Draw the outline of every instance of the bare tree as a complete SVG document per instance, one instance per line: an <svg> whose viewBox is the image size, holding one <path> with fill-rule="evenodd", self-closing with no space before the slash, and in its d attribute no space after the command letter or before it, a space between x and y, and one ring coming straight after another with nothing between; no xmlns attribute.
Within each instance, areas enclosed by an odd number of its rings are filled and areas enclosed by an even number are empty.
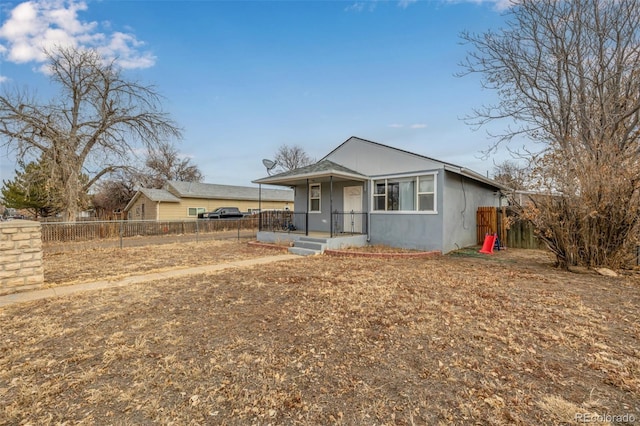
<svg viewBox="0 0 640 426"><path fill-rule="evenodd" d="M182 156L173 145L166 143L162 143L149 151L145 164L146 168L141 177L141 181L146 187L157 188L161 188L168 181L202 182L203 175L198 166L192 163L190 158Z"/></svg>
<svg viewBox="0 0 640 426"><path fill-rule="evenodd" d="M531 187L532 175L527 163L518 162L510 160L506 160L494 165L493 175L493 179L507 187L502 191L506 195L510 205L521 204L523 197Z"/></svg>
<svg viewBox="0 0 640 426"><path fill-rule="evenodd" d="M285 145L281 145L277 151L274 159L278 165L278 169L285 171L293 170L302 167L309 165L316 161L306 153L303 148L298 145L291 146Z"/></svg>
<svg viewBox="0 0 640 426"><path fill-rule="evenodd" d="M119 176L108 179L101 179L95 186L95 191L91 197L91 201L98 217L104 219L120 218L114 213L124 210L128 202L132 199L136 192L136 187L133 181L123 176Z"/></svg>
<svg viewBox="0 0 640 426"><path fill-rule="evenodd" d="M506 29L479 34L464 33L461 37L473 47L464 64L467 73L481 73L484 87L495 90L499 96L498 104L485 106L475 111L470 121L479 126L504 117L516 124L499 136L498 144L521 134L541 144L540 154L532 158L531 168L540 192L546 194L533 197L522 213L536 225L540 236L555 254L559 265L565 267L576 264L619 266L626 262L638 233L640 202L640 159L638 154L640 129L640 4L637 0L520 0L509 10Z"/></svg>
<svg viewBox="0 0 640 426"><path fill-rule="evenodd" d="M513 190L526 190L529 186L530 172L527 166L515 162L515 161L506 160L495 165L494 168L493 179L498 182Z"/></svg>
<svg viewBox="0 0 640 426"><path fill-rule="evenodd" d="M38 152L52 164L52 178L59 182L63 192L64 218L70 222L76 219L79 201L92 185L104 175L128 163L130 154L139 146L153 147L167 138L180 137L180 130L160 108L160 96L154 87L141 84L126 78L114 62L105 62L96 51L77 48L61 48L46 53L49 59L48 68L52 83L60 87L60 94L48 103L38 103L35 98L17 89L0 96L0 136L3 141L2 145L15 149L20 159ZM86 183L79 178L84 173L90 177Z"/></svg>

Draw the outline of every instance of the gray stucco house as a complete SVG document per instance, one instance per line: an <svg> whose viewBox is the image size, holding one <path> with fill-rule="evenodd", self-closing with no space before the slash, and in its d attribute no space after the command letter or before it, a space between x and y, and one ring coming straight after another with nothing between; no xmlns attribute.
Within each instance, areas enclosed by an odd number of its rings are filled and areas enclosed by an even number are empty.
<svg viewBox="0 0 640 426"><path fill-rule="evenodd" d="M324 248L347 245L380 244L396 247L439 251L444 253L463 247L477 244L476 223L476 211L479 206L499 206L502 186L496 182L468 169L411 152L352 136L316 163L306 167L258 179L253 183L286 186L294 189L294 210L284 218L274 219L264 216L257 239L267 241L282 239L283 230L294 240L299 240L302 236L320 238Z"/></svg>

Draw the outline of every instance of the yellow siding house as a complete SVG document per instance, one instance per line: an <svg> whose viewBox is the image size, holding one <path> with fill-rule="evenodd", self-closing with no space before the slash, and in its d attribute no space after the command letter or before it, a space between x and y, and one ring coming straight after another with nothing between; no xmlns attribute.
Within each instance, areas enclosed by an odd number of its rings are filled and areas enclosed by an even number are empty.
<svg viewBox="0 0 640 426"><path fill-rule="evenodd" d="M256 211L260 208L264 210L274 209L279 210L293 209L294 190L272 189L260 189L256 187L248 187L176 181L169 181L163 189L140 188L125 208L125 215L130 220L173 220L196 219L199 213L212 211L219 207L237 207L244 212Z"/></svg>

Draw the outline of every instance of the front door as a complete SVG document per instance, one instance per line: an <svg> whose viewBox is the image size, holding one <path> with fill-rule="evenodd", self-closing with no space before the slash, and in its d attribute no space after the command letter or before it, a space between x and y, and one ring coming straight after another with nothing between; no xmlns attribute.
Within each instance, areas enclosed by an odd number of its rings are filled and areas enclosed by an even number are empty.
<svg viewBox="0 0 640 426"><path fill-rule="evenodd" d="M350 186L348 187L344 187L343 196L343 208L344 212L343 227L343 232L348 233L363 233L362 225L363 221L362 219L363 191L363 186Z"/></svg>

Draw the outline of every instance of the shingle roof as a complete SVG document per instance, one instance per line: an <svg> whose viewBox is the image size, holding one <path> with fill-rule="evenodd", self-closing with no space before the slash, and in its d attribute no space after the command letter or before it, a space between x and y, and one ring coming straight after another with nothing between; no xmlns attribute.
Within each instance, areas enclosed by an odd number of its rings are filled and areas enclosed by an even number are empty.
<svg viewBox="0 0 640 426"><path fill-rule="evenodd" d="M312 178L320 178L330 176L339 176L346 179L367 180L367 176L329 160L325 159L311 165L284 172L254 181L254 183L273 184L290 184L297 179Z"/></svg>
<svg viewBox="0 0 640 426"><path fill-rule="evenodd" d="M329 160L322 160L318 162L307 166L276 174L271 176L271 178L277 178L291 176L295 176L313 174L332 171L342 173L362 176L363 178L367 178L360 173L352 170Z"/></svg>
<svg viewBox="0 0 640 426"><path fill-rule="evenodd" d="M140 188L140 192L152 201L161 202L180 202L180 199L172 194L168 190L163 189Z"/></svg>
<svg viewBox="0 0 640 426"><path fill-rule="evenodd" d="M128 211L134 204L142 194L154 202L180 202L180 199L168 191L164 189L140 188L135 194L131 200L126 204L124 211Z"/></svg>
<svg viewBox="0 0 640 426"><path fill-rule="evenodd" d="M187 198L221 199L238 200L258 200L260 190L256 187L249 187L213 184L175 181L168 181L167 186L172 188L180 197ZM294 198L294 194L292 190L273 189L263 189L261 191L261 199L265 201L282 201L293 202Z"/></svg>

